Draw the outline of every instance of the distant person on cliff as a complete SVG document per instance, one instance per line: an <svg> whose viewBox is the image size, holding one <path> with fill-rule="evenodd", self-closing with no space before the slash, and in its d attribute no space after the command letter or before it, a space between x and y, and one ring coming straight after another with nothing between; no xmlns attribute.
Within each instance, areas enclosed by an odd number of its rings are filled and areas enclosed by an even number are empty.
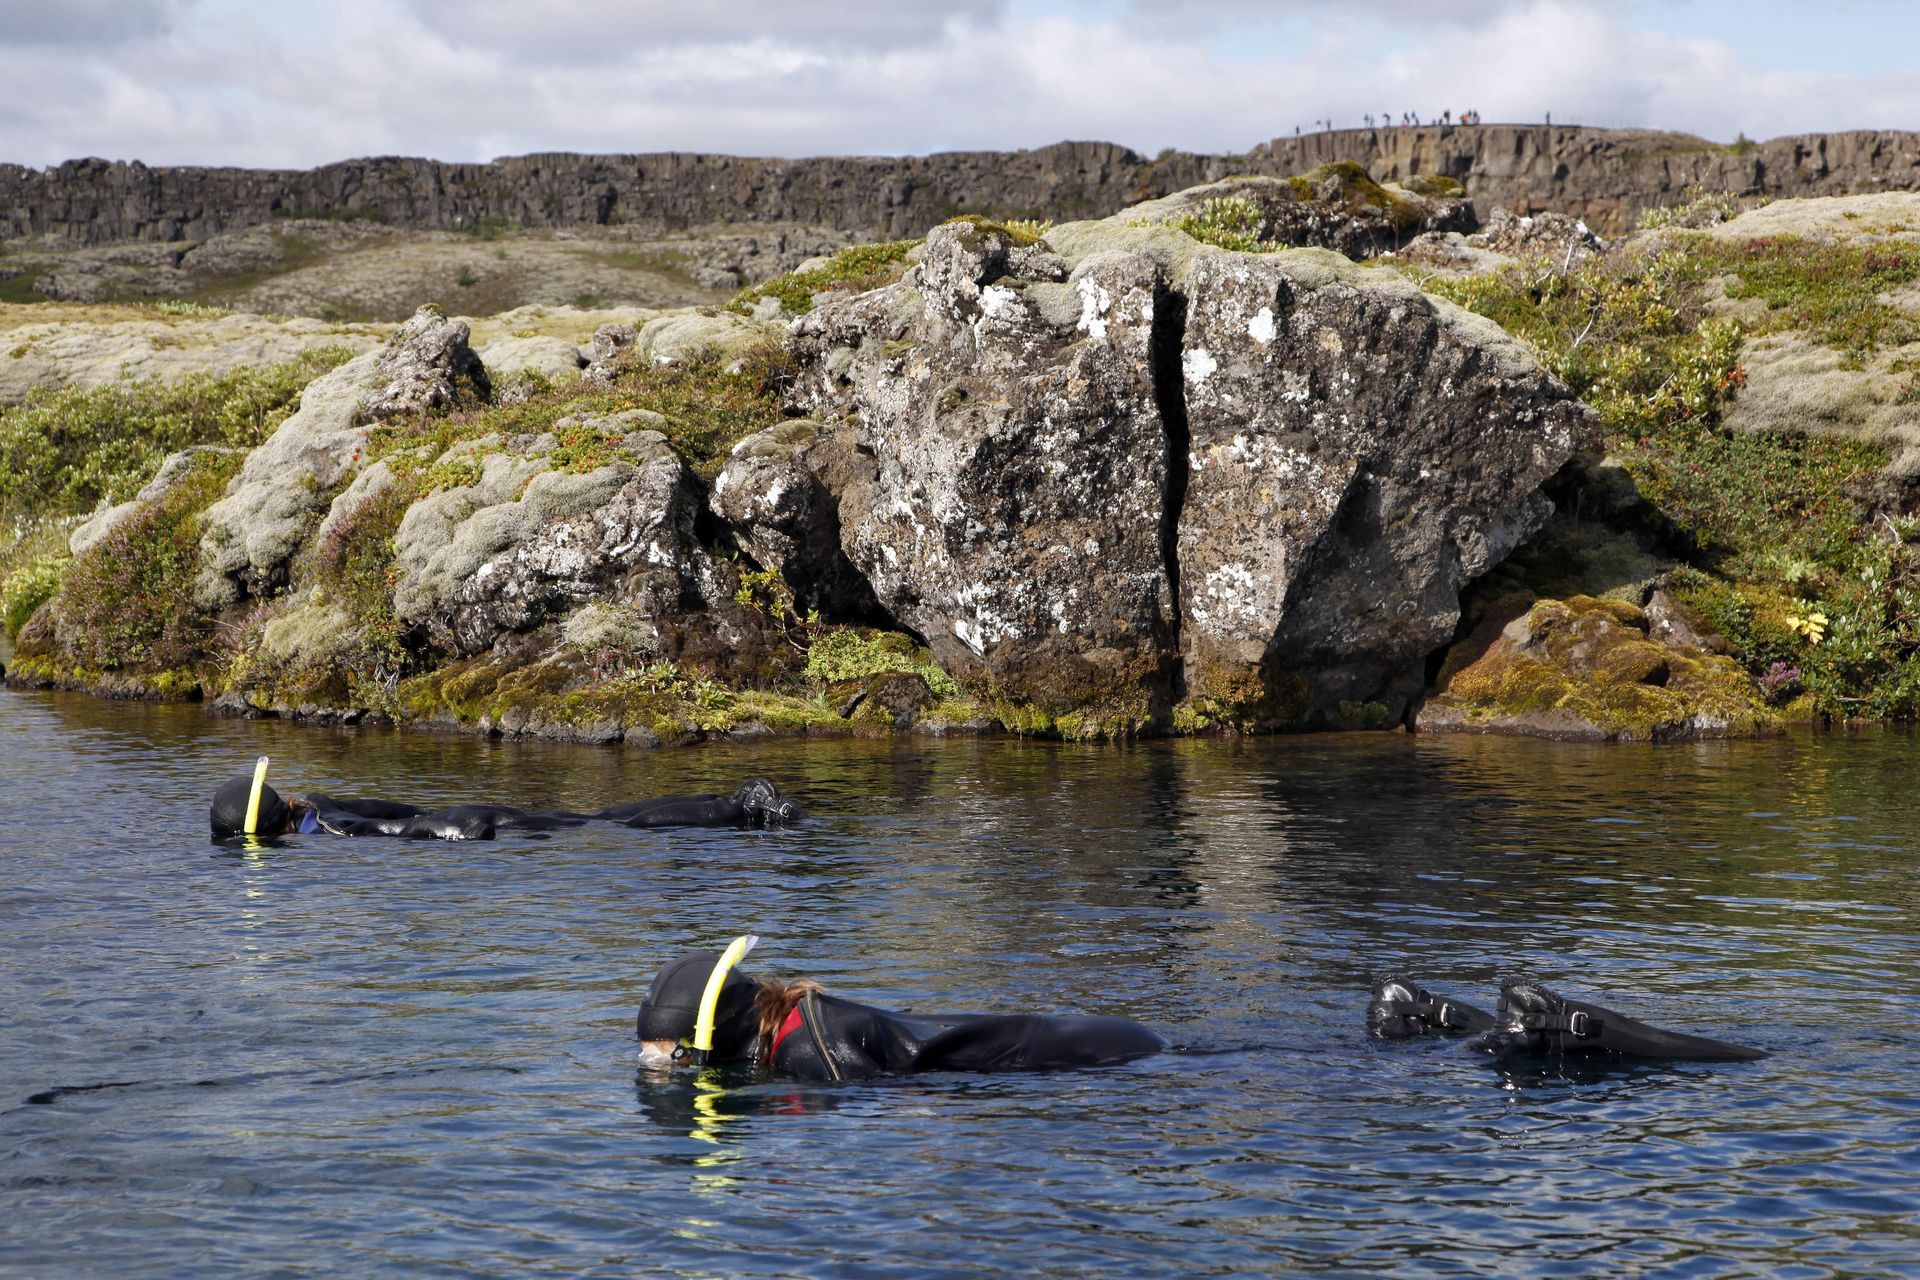
<svg viewBox="0 0 1920 1280"><path fill-rule="evenodd" d="M320 793L286 799L265 783L267 757L262 757L252 776L234 777L217 790L209 813L214 839L325 833L337 835L459 840L492 839L501 831L547 832L602 820L636 828L683 826L774 827L801 820L804 811L767 779L749 779L729 795L670 796L613 805L593 813L531 812L505 805L463 804L432 812L410 804L371 799L340 799Z"/></svg>
<svg viewBox="0 0 1920 1280"><path fill-rule="evenodd" d="M753 978L734 968L758 940L750 935L737 938L724 952L700 951L678 957L656 973L636 1019L641 1066L655 1070L712 1065L747 1065L790 1080L833 1081L926 1071L1030 1071L1111 1065L1166 1051L1167 1041L1142 1024L1121 1017L1019 1014L920 1014L889 1011L831 995L810 979Z"/></svg>

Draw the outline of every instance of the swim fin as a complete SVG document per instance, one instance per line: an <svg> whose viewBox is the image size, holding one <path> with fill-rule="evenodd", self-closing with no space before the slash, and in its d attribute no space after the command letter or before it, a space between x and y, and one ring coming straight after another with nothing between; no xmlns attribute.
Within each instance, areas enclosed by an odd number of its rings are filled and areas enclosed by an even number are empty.
<svg viewBox="0 0 1920 1280"><path fill-rule="evenodd" d="M1527 1057L1616 1055L1648 1059L1715 1061L1753 1061L1771 1056L1767 1051L1710 1038L1657 1028L1600 1006L1562 997L1532 982L1511 982L1502 986L1497 1026L1469 1043L1469 1048L1500 1060Z"/></svg>
<svg viewBox="0 0 1920 1280"><path fill-rule="evenodd" d="M1367 1024L1371 1033L1385 1039L1403 1039L1444 1032L1486 1032L1498 1024L1494 1015L1449 997L1428 992L1409 979L1392 977L1375 986L1367 1012Z"/></svg>

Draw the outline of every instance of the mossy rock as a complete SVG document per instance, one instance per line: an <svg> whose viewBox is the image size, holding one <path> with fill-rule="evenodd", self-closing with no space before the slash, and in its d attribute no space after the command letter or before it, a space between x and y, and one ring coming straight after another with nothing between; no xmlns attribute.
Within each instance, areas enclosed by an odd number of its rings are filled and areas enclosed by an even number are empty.
<svg viewBox="0 0 1920 1280"><path fill-rule="evenodd" d="M1585 596L1543 601L1517 595L1492 605L1475 631L1450 652L1416 726L1422 730L1506 733L1592 741L1659 741L1754 735L1778 730L1781 720L1743 669L1726 657L1651 639L1645 611L1623 600Z"/></svg>

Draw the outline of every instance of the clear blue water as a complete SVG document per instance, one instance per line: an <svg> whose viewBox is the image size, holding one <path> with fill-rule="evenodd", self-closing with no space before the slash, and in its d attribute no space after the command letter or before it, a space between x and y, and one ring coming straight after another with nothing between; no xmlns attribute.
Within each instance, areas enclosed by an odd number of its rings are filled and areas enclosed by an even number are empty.
<svg viewBox="0 0 1920 1280"><path fill-rule="evenodd" d="M893 1275L1808 1276L1920 1274L1920 939L1914 922L1919 741L1900 732L1651 749L1375 736L1091 748L1003 741L778 743L650 753L211 720L198 711L13 693L0 699L0 1261L6 1276ZM842 993L894 1006L1126 1012L1203 1052L1055 1076L930 1076L839 1088L719 1077L659 1082L637 1074L631 1020L649 973L667 956L750 929L764 938L752 966L815 975ZM309 838L246 856L208 845L203 814L212 787L264 751L280 784L437 802L477 799L579 806L773 775L817 814L788 833L585 831L456 846ZM1361 1028L1369 981L1396 968L1490 1004L1500 975L1525 974L1658 1023L1764 1045L1771 1061L1594 1072L1501 1071L1445 1043L1377 1044Z"/></svg>

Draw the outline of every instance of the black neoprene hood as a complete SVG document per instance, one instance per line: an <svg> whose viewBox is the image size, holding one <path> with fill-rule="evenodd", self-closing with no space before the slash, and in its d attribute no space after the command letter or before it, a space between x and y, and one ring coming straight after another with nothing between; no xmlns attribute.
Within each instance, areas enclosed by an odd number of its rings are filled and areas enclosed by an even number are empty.
<svg viewBox="0 0 1920 1280"><path fill-rule="evenodd" d="M638 1039L680 1042L693 1037L702 995L722 951L701 951L680 956L659 970L639 1011L636 1024ZM738 1057L750 1051L758 1030L754 1004L757 984L734 968L726 976L716 1009L713 1053L719 1058Z"/></svg>
<svg viewBox="0 0 1920 1280"><path fill-rule="evenodd" d="M252 787L252 779L249 775L230 779L217 790L210 811L211 832L217 839L243 834L247 809ZM289 806L272 787L262 785L257 820L257 832L263 834L279 833L286 828L289 815Z"/></svg>

